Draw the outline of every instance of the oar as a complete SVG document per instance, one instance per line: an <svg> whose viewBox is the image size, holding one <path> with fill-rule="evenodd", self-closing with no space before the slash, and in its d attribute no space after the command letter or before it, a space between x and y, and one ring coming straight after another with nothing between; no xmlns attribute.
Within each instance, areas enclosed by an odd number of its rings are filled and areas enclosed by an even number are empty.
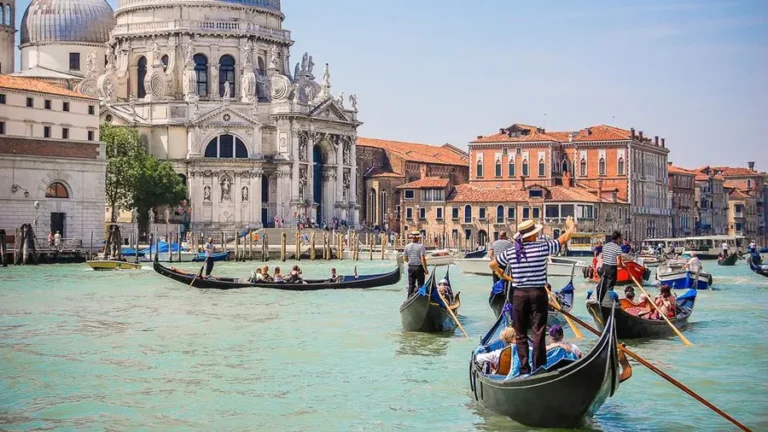
<svg viewBox="0 0 768 432"><path fill-rule="evenodd" d="M687 347L693 345L671 322L666 315L661 312L659 308L647 292L628 269L626 269L631 278L635 284L646 296L658 313L666 322L672 329Z"/></svg>
<svg viewBox="0 0 768 432"><path fill-rule="evenodd" d="M451 317L460 329L466 338L468 338L468 334L467 333L451 309L449 304L446 300L442 295L438 289L437 293L442 302L445 304L447 310Z"/></svg>
<svg viewBox="0 0 768 432"><path fill-rule="evenodd" d="M680 389L742 430L748 432L752 432L749 428L732 417L711 403L683 384L673 378L637 354L631 351L621 344L617 344L619 349L655 373ZM551 304L554 308L558 310L567 317L569 317L594 334L600 337L600 333L594 328L578 318L565 311L556 304Z"/></svg>
<svg viewBox="0 0 768 432"><path fill-rule="evenodd" d="M207 255L200 270L198 273L196 273L192 281L189 286L191 288L198 277L200 275L201 275L207 263L207 261L209 258Z"/></svg>
<svg viewBox="0 0 768 432"><path fill-rule="evenodd" d="M575 325L568 315L564 315L566 320L568 324L574 333L577 339L582 339L583 335L579 329ZM555 309L562 311L562 307L560 306L559 302L556 297L552 292L547 284L545 284L545 289L546 289L550 299L557 306Z"/></svg>

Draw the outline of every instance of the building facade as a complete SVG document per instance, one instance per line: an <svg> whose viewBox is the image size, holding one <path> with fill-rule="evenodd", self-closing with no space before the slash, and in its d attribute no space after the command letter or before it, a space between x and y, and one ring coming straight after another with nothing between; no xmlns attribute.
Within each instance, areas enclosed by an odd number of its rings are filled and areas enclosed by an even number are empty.
<svg viewBox="0 0 768 432"><path fill-rule="evenodd" d="M754 212L743 213L745 220L740 222L732 218L731 215L740 213L729 210L728 229L738 231L735 224L742 223L744 230L744 235L761 242L766 242L766 216L764 212L765 174L757 171L754 162L748 162L748 168L740 167L712 167L715 172L721 174L725 180L724 186L729 190L729 200L745 200L744 205L751 209L754 204ZM741 198L742 194L750 198Z"/></svg>
<svg viewBox="0 0 768 432"><path fill-rule="evenodd" d="M630 211L622 225L627 238L637 241L647 238L669 235L671 211L668 198L667 156L669 152L664 139L645 137L642 131L628 130L606 125L599 125L568 132L550 132L535 126L515 124L492 135L480 136L470 143L471 181L474 186L523 188L533 183L548 187L561 186L570 187L579 186L599 196L616 191L618 199L629 203Z"/></svg>
<svg viewBox="0 0 768 432"><path fill-rule="evenodd" d="M684 237L693 236L696 218L696 207L695 203L696 199L696 173L679 167L675 166L670 162L668 167L670 207L672 211L670 233L670 237Z"/></svg>
<svg viewBox="0 0 768 432"><path fill-rule="evenodd" d="M359 137L357 141L357 163L359 175L358 184L365 186L358 190L358 201L361 205L361 217L368 226L378 226L398 231L401 226L401 185L421 179L432 178L444 179L453 184L463 184L469 180L469 166L467 153L449 144L439 146Z"/></svg>
<svg viewBox="0 0 768 432"><path fill-rule="evenodd" d="M0 214L0 228L12 233L24 223L32 224L39 239L45 239L48 232L60 232L63 237L80 241L86 246L93 234L94 244L100 246L104 235L105 179L106 162L103 143L99 142L99 100L75 92L32 79L0 75L0 184L9 185L0 189L0 200L3 210Z"/></svg>
<svg viewBox="0 0 768 432"><path fill-rule="evenodd" d="M729 192L728 222L727 231L729 235L743 236L750 240L759 238L759 225L757 199L737 188L726 188Z"/></svg>
<svg viewBox="0 0 768 432"><path fill-rule="evenodd" d="M695 213L694 234L698 236L717 235L723 235L728 233L728 211L729 207L728 198L728 192L724 189L725 178L719 174L707 166L696 169L695 184Z"/></svg>
<svg viewBox="0 0 768 432"><path fill-rule="evenodd" d="M16 9L15 0L0 0L0 74L10 74L14 72L15 62L15 36L16 30L15 17Z"/></svg>

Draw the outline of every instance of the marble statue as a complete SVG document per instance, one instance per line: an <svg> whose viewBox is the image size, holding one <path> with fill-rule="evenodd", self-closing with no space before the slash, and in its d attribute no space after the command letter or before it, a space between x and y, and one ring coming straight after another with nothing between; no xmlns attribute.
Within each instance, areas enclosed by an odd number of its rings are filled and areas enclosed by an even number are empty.
<svg viewBox="0 0 768 432"><path fill-rule="evenodd" d="M246 187L244 186L241 191L241 201L243 202L247 202L249 197L249 192L248 187Z"/></svg>
<svg viewBox="0 0 768 432"><path fill-rule="evenodd" d="M224 91L223 98L226 99L230 99L231 97L231 88L230 83L227 79L224 84Z"/></svg>
<svg viewBox="0 0 768 432"><path fill-rule="evenodd" d="M315 95L315 88L310 85L305 87L304 87L303 91L304 91L307 101L307 102L311 102L314 99Z"/></svg>
<svg viewBox="0 0 768 432"><path fill-rule="evenodd" d="M343 108L344 106L344 92L342 91L339 96L337 100L337 102L339 105L339 106Z"/></svg>
<svg viewBox="0 0 768 432"><path fill-rule="evenodd" d="M160 53L160 49L158 44L157 41L153 41L152 51L153 55L153 62L155 63L159 63L161 58Z"/></svg>
<svg viewBox="0 0 768 432"><path fill-rule="evenodd" d="M322 81L322 85L325 87L329 87L331 86L330 81L330 72L329 65L327 62L325 65Z"/></svg>
<svg viewBox="0 0 768 432"><path fill-rule="evenodd" d="M298 80L300 73L300 65L297 61L294 71L294 80Z"/></svg>
<svg viewBox="0 0 768 432"><path fill-rule="evenodd" d="M203 200L206 202L210 202L211 200L211 187L209 186L205 186L203 191L204 193Z"/></svg>
<svg viewBox="0 0 768 432"><path fill-rule="evenodd" d="M183 80L183 90L184 94L188 96L197 94L197 77L196 73L193 69L189 68L188 70L185 70Z"/></svg>
<svg viewBox="0 0 768 432"><path fill-rule="evenodd" d="M313 58L310 54L307 67L307 72L311 75L313 71L314 65Z"/></svg>
<svg viewBox="0 0 768 432"><path fill-rule="evenodd" d="M277 46L278 45L273 45L271 50L270 63L270 68L273 69L278 69L278 64L279 50Z"/></svg>
<svg viewBox="0 0 768 432"><path fill-rule="evenodd" d="M307 159L306 153L307 149L307 143L305 138L300 136L299 141L299 160L302 161L306 161Z"/></svg>
<svg viewBox="0 0 768 432"><path fill-rule="evenodd" d="M185 63L193 63L194 51L194 47L192 42L191 39L187 45L185 55Z"/></svg>
<svg viewBox="0 0 768 432"><path fill-rule="evenodd" d="M225 176L221 181L221 191L222 201L231 201L231 181L229 177Z"/></svg>
<svg viewBox="0 0 768 432"><path fill-rule="evenodd" d="M253 47L252 45L249 41L244 48L244 62L247 66L248 65L253 63Z"/></svg>
<svg viewBox="0 0 768 432"><path fill-rule="evenodd" d="M250 101L250 98L254 96L255 92L256 84L256 79L255 75L251 70L247 70L242 74L241 81L241 86L242 98L244 102Z"/></svg>
<svg viewBox="0 0 768 432"><path fill-rule="evenodd" d="M351 94L349 97L350 104L353 110L356 111L357 111L357 98L356 94Z"/></svg>
<svg viewBox="0 0 768 432"><path fill-rule="evenodd" d="M302 58L301 66L301 70L304 71L306 71L308 67L309 59L308 53L305 52Z"/></svg>
<svg viewBox="0 0 768 432"><path fill-rule="evenodd" d="M343 146L343 163L346 165L350 165L350 144L345 142Z"/></svg>

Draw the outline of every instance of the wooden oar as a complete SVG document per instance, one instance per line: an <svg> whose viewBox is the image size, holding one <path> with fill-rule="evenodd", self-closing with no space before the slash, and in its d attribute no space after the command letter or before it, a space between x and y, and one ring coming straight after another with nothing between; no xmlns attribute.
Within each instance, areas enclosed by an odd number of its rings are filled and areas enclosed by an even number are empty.
<svg viewBox="0 0 768 432"><path fill-rule="evenodd" d="M661 370L637 354L631 351L621 344L617 344L618 348L623 352L631 357L687 394L692 397L742 430L748 432L752 432L749 428L732 417L705 399L689 388ZM558 310L567 317L569 317L588 330L598 336L601 334L594 328L578 318L565 311L556 304L551 304L554 308Z"/></svg>
<svg viewBox="0 0 768 432"><path fill-rule="evenodd" d="M579 329L575 325L568 315L564 315L566 320L568 324L574 333L577 339L582 339L583 335ZM558 301L556 297L552 292L547 284L545 284L545 289L546 289L550 299L558 307L554 308L561 311L563 310Z"/></svg>
<svg viewBox="0 0 768 432"><path fill-rule="evenodd" d="M659 308L647 292L628 269L626 269L631 278L635 284L646 296L658 313L666 322L672 329L687 347L693 345L671 322L666 315L661 312Z"/></svg>
<svg viewBox="0 0 768 432"><path fill-rule="evenodd" d="M433 289L437 290L437 294L443 303L446 307L446 309L454 321L463 333L466 338L469 338L467 333L453 312L450 306L451 306L441 294L438 287L434 285ZM448 279L448 272L446 272L446 279ZM436 269L436 267L433 267L433 273Z"/></svg>
<svg viewBox="0 0 768 432"><path fill-rule="evenodd" d="M196 273L192 281L189 286L191 288L198 277L200 275L201 275L207 263L207 261L209 258L207 255L200 270L198 273Z"/></svg>

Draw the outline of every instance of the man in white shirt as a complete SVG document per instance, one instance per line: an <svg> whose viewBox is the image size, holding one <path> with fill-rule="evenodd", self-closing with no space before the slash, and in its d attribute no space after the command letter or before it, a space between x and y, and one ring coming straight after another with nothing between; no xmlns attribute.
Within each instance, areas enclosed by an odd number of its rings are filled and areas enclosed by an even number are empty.
<svg viewBox="0 0 768 432"><path fill-rule="evenodd" d="M695 253L691 253L691 257L684 267L684 269L688 270L694 273L698 273L701 269L701 264L699 259Z"/></svg>
<svg viewBox="0 0 768 432"><path fill-rule="evenodd" d="M726 258L728 256L729 246L727 242L723 242L721 247L722 249L723 254Z"/></svg>

